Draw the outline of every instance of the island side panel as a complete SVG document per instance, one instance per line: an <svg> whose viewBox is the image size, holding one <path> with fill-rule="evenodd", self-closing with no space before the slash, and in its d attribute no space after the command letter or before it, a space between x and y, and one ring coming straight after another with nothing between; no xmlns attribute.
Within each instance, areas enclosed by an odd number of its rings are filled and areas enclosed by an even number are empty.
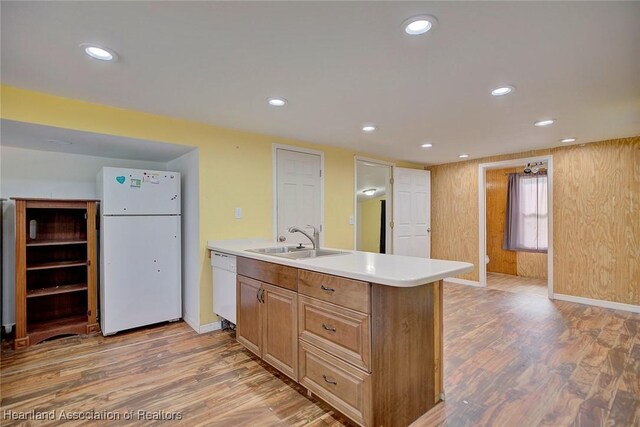
<svg viewBox="0 0 640 427"><path fill-rule="evenodd" d="M441 368L437 366L436 359L441 360L441 332L440 281L415 287L403 288L372 284L372 378L374 418L374 426L406 426L434 407L439 400L440 378Z"/></svg>
<svg viewBox="0 0 640 427"><path fill-rule="evenodd" d="M435 307L434 320L435 324L434 329L434 348L435 352L434 365L435 385L434 402L437 403L444 398L444 392L443 377L444 373L443 364L443 343L444 339L443 330L443 281L434 282L435 300L436 302Z"/></svg>

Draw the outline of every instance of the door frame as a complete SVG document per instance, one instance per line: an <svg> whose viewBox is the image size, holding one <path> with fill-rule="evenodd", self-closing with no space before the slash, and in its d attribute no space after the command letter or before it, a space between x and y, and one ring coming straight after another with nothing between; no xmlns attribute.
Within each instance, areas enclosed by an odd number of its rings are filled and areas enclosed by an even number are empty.
<svg viewBox="0 0 640 427"><path fill-rule="evenodd" d="M277 190L278 186L277 173L277 150L279 149L307 154L320 155L320 168L321 172L320 181L320 239L319 246L324 247L324 201L324 180L325 176L324 157L324 152L317 150L277 143L273 143L272 146L272 237L274 242L277 242L278 234L278 197Z"/></svg>
<svg viewBox="0 0 640 427"><path fill-rule="evenodd" d="M548 226L548 244L547 259L548 269L547 273L548 289L548 299L554 299L553 276L553 155L546 155L536 157L520 158L496 162L482 163L478 165L478 188L479 204L478 219L479 241L479 255L478 262L480 287L486 287L486 264L485 260L486 256L486 171L490 169L497 169L521 166L531 163L544 161L547 162L547 174Z"/></svg>
<svg viewBox="0 0 640 427"><path fill-rule="evenodd" d="M393 181L393 173L396 166L394 162L390 162L362 156L354 155L354 189L353 193L354 197L353 220L353 249L357 251L357 228L358 224L357 211L357 192L358 188L357 171L357 167L358 161L362 161L390 167L390 180ZM387 203L386 208L386 213L388 214L386 218L387 238L388 247L387 254L393 254L393 239L392 234L393 230L388 224L393 221L393 183L390 181L387 196L387 200L391 200L391 208Z"/></svg>

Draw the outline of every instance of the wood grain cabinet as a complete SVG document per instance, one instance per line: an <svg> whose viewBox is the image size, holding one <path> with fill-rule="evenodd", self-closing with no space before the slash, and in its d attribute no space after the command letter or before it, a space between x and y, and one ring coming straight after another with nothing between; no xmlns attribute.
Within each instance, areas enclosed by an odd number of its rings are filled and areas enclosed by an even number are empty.
<svg viewBox="0 0 640 427"><path fill-rule="evenodd" d="M297 296L295 292L267 284L262 284L263 291L261 298L263 303L262 318L263 325L262 342L262 359L291 378L297 381L298 377L298 347L297 324Z"/></svg>
<svg viewBox="0 0 640 427"><path fill-rule="evenodd" d="M442 281L406 288L381 285L240 257L238 261L238 300L237 339L245 347L282 372L297 381L311 393L323 400L357 424L363 426L408 426L442 399Z"/></svg>
<svg viewBox="0 0 640 427"><path fill-rule="evenodd" d="M260 299L260 295L262 291L262 282L239 275L237 277L237 325L236 332L237 340L249 350L259 357L262 357L262 329L263 323L261 318L262 314L262 303Z"/></svg>
<svg viewBox="0 0 640 427"><path fill-rule="evenodd" d="M366 372L370 372L370 316L366 314L304 296L299 296L298 311L299 338L350 363Z"/></svg>
<svg viewBox="0 0 640 427"><path fill-rule="evenodd" d="M14 344L16 349L27 347L54 336L70 334L86 334L99 332L96 313L97 260L96 253L96 201L85 200L24 199L15 198L15 279L16 333Z"/></svg>
<svg viewBox="0 0 640 427"><path fill-rule="evenodd" d="M291 378L297 381L298 377L298 348L297 325L297 293L292 291L265 283L242 275L237 275L237 340L249 350Z"/></svg>

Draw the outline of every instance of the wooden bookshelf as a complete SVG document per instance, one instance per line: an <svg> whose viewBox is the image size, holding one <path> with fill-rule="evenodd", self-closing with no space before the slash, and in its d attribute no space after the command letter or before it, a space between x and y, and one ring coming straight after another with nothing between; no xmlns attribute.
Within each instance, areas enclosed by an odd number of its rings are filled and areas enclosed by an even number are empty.
<svg viewBox="0 0 640 427"><path fill-rule="evenodd" d="M86 291L88 288L87 284L84 283L80 284L71 284L39 288L31 289L27 290L27 298L39 297L44 296L73 292Z"/></svg>
<svg viewBox="0 0 640 427"><path fill-rule="evenodd" d="M87 260L75 260L73 261L59 261L45 262L31 265L26 267L26 271L35 270L40 270L47 269L71 267L82 266L87 265Z"/></svg>
<svg viewBox="0 0 640 427"><path fill-rule="evenodd" d="M29 240L26 244L27 247L44 246L68 245L86 244L88 242L85 240L40 240L42 241L34 240Z"/></svg>
<svg viewBox="0 0 640 427"><path fill-rule="evenodd" d="M94 333L99 331L96 314L96 288L97 284L96 259L96 216L97 202L93 200L65 200L16 198L15 223L16 237L15 241L16 307L16 334L14 345L16 349L24 348L46 339L61 335Z"/></svg>

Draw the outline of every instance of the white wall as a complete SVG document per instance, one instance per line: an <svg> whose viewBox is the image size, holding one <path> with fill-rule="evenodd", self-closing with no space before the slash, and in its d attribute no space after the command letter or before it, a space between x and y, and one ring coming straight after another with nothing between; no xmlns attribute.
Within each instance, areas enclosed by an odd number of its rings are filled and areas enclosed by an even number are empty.
<svg viewBox="0 0 640 427"><path fill-rule="evenodd" d="M125 167L158 170L167 170L166 163L89 156L45 151L30 150L12 147L0 146L0 198L21 197L67 198L96 198L96 175L103 166ZM3 204L3 225L2 282L3 287L2 310L2 324L6 326L15 324L14 287L14 204L10 201Z"/></svg>
<svg viewBox="0 0 640 427"><path fill-rule="evenodd" d="M200 234L199 225L199 151L196 149L167 163L167 170L180 172L182 188L181 196L182 208L182 270L183 296L183 318L193 329L199 332L200 322L200 296L199 243Z"/></svg>

